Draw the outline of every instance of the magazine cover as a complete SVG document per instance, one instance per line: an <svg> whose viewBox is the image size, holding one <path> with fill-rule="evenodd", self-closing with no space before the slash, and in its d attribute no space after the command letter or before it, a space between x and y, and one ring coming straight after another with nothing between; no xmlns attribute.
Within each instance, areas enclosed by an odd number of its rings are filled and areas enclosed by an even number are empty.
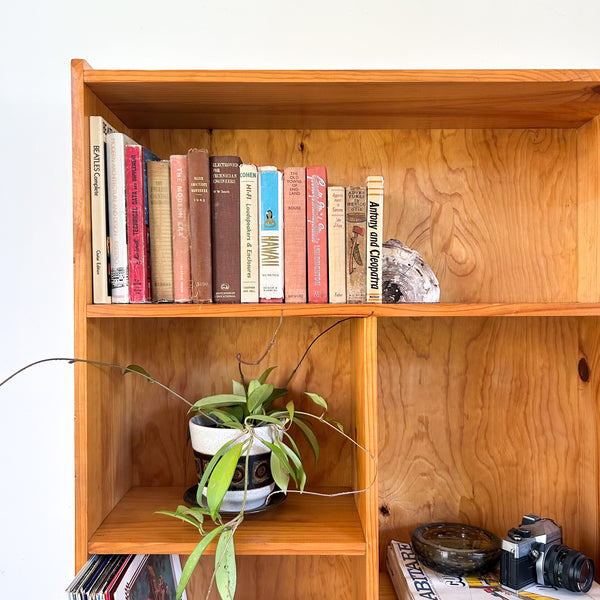
<svg viewBox="0 0 600 600"><path fill-rule="evenodd" d="M128 600L175 600L177 585L182 572L178 555L162 555L152 554L148 559L144 565L137 578L131 585L128 596ZM184 591L181 599L186 600L186 595Z"/></svg>

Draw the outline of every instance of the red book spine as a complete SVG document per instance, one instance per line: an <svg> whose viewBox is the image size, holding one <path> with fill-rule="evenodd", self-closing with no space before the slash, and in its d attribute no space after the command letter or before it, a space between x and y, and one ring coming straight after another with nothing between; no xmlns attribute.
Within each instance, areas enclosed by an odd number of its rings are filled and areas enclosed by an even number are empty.
<svg viewBox="0 0 600 600"><path fill-rule="evenodd" d="M302 167L289 167L284 170L283 177L284 229L284 251L285 303L307 303L307 297L306 224L306 169Z"/></svg>
<svg viewBox="0 0 600 600"><path fill-rule="evenodd" d="M186 303L191 301L190 234L189 221L188 180L188 172L187 155L171 155L170 160L171 203L172 219L173 253L174 302Z"/></svg>
<svg viewBox="0 0 600 600"><path fill-rule="evenodd" d="M150 278L148 255L149 251L144 188L144 175L143 148L138 145L128 145L125 149L126 179L127 232L128 246L129 282L130 303L143 303L151 301Z"/></svg>
<svg viewBox="0 0 600 600"><path fill-rule="evenodd" d="M306 170L307 254L308 303L328 303L328 267L327 234L327 205L326 201L327 185L327 175L325 166L306 167Z"/></svg>

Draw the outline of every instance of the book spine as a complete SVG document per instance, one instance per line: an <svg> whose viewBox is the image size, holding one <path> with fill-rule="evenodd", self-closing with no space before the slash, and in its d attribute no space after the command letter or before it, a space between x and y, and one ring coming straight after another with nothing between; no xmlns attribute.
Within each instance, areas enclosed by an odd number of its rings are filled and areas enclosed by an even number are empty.
<svg viewBox="0 0 600 600"><path fill-rule="evenodd" d="M148 161L147 166L151 253L152 299L156 302L174 302L173 276L172 229L170 194L169 161Z"/></svg>
<svg viewBox="0 0 600 600"><path fill-rule="evenodd" d="M241 276L240 253L240 199L239 172L241 161L238 156L211 156L210 161L211 191L212 262L213 301L217 303L240 303Z"/></svg>
<svg viewBox="0 0 600 600"><path fill-rule="evenodd" d="M147 239L144 194L143 148L138 145L127 145L125 149L127 225L129 277L129 294L131 303L144 303L152 300L148 294L147 279L148 272L147 259Z"/></svg>
<svg viewBox="0 0 600 600"><path fill-rule="evenodd" d="M309 303L326 303L328 299L327 233L327 218L326 199L327 181L326 168L322 166L306 167L307 226L307 298Z"/></svg>
<svg viewBox="0 0 600 600"><path fill-rule="evenodd" d="M112 133L107 136L108 142L108 176L109 202L110 208L109 221L112 303L129 303L129 281L126 218L125 167L125 139L122 133Z"/></svg>
<svg viewBox="0 0 600 600"><path fill-rule="evenodd" d="M283 211L283 186L282 173L274 167L259 167L259 230L260 288L259 292L260 302L283 302L284 296L284 284Z"/></svg>
<svg viewBox="0 0 600 600"><path fill-rule="evenodd" d="M170 160L172 228L173 260L174 296L174 301L178 303L186 303L191 301L191 275L190 252L189 205L188 174L187 155L171 155Z"/></svg>
<svg viewBox="0 0 600 600"><path fill-rule="evenodd" d="M258 240L258 173L256 165L242 164L240 168L240 227L241 297L241 303L251 303L259 301L258 268L259 261Z"/></svg>
<svg viewBox="0 0 600 600"><path fill-rule="evenodd" d="M365 252L366 246L365 240L366 228L366 207L367 191L365 186L348 186L346 190L346 285L347 303L364 303L366 299L366 256Z"/></svg>
<svg viewBox="0 0 600 600"><path fill-rule="evenodd" d="M150 241L149 207L148 200L147 161L156 161L160 160L157 156L147 149L142 146L143 152L142 170L143 176L143 189L142 187L144 206L145 225L146 239L146 259L145 263L146 269L146 293L149 303L152 299L151 272Z"/></svg>
<svg viewBox="0 0 600 600"><path fill-rule="evenodd" d="M210 176L209 154L207 149L189 149L188 154L189 219L190 226L191 295L193 303L212 303L212 262L211 221Z"/></svg>
<svg viewBox="0 0 600 600"><path fill-rule="evenodd" d="M327 188L328 232L328 262L329 284L329 303L346 303L345 251L345 188L341 186L331 186Z"/></svg>
<svg viewBox="0 0 600 600"><path fill-rule="evenodd" d="M284 230L284 272L285 278L284 287L286 303L307 303L306 228L306 169L302 167L287 167L283 173L283 211L285 225Z"/></svg>
<svg viewBox="0 0 600 600"><path fill-rule="evenodd" d="M367 303L382 303L382 297L383 231L383 206L384 178L380 176L368 176L367 181L367 237L368 254L367 277Z"/></svg>
<svg viewBox="0 0 600 600"><path fill-rule="evenodd" d="M107 218L108 202L106 181L107 177L106 167L107 145L106 136L116 131L101 116L90 116L90 157L91 193L92 249L93 274L92 278L93 290L93 302L97 304L107 304L111 302L109 239L107 225Z"/></svg>

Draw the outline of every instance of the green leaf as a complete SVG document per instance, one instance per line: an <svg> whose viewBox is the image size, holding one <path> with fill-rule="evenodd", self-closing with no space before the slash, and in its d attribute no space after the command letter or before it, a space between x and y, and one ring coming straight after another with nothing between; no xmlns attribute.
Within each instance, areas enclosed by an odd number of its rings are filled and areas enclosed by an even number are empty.
<svg viewBox="0 0 600 600"><path fill-rule="evenodd" d="M299 454L291 448L282 442L278 440L275 443L280 449L284 451L291 461L295 470L296 476L296 482L300 491L304 491L304 486L306 482L306 477Z"/></svg>
<svg viewBox="0 0 600 600"><path fill-rule="evenodd" d="M254 388L252 392L249 391L248 395L247 406L250 413L254 413L258 410L260 410L263 404L269 397L272 393L274 388L272 384L261 384Z"/></svg>
<svg viewBox="0 0 600 600"><path fill-rule="evenodd" d="M246 422L251 421L257 421L272 424L281 429L282 427L282 422L278 419L271 416L258 414L256 415L250 415L246 418Z"/></svg>
<svg viewBox="0 0 600 600"><path fill-rule="evenodd" d="M207 483L208 479L217 463L230 446L234 443L236 443L236 440L231 440L223 444L211 459L205 469L198 485L197 492L197 502L199 506L203 506L203 500L202 495Z"/></svg>
<svg viewBox="0 0 600 600"><path fill-rule="evenodd" d="M263 406L264 409L268 409L275 400L288 394L288 390L284 388L275 388L272 393Z"/></svg>
<svg viewBox="0 0 600 600"><path fill-rule="evenodd" d="M206 410L210 408L217 408L225 406L243 405L246 404L246 397L233 394L218 394L220 395L208 396L199 400L193 405L192 410Z"/></svg>
<svg viewBox="0 0 600 600"><path fill-rule="evenodd" d="M295 418L294 422L298 427L301 431L307 440L313 452L316 462L319 459L320 449L318 441L310 426L305 423L299 418Z"/></svg>
<svg viewBox="0 0 600 600"><path fill-rule="evenodd" d="M262 384L256 379L252 379L254 380L251 380L248 386L247 394L248 398L252 392Z"/></svg>
<svg viewBox="0 0 600 600"><path fill-rule="evenodd" d="M259 383L264 384L266 380L272 371L277 368L277 366L273 366L268 368L260 375L259 380L258 378Z"/></svg>
<svg viewBox="0 0 600 600"><path fill-rule="evenodd" d="M344 428L342 423L334 419L328 418L327 417L326 421L332 424L338 428L343 434L344 432Z"/></svg>
<svg viewBox="0 0 600 600"><path fill-rule="evenodd" d="M235 594L237 577L233 531L232 529L227 529L220 535L215 556L215 578L218 590L222 600L233 600Z"/></svg>
<svg viewBox="0 0 600 600"><path fill-rule="evenodd" d="M180 600L184 590L201 556L213 539L225 529L225 525L222 525L209 532L206 536L205 535L194 549L188 558L182 570L182 572L176 593L176 599Z"/></svg>
<svg viewBox="0 0 600 600"><path fill-rule="evenodd" d="M205 532L203 526L204 516L210 514L206 510L199 507L188 507L179 505L176 511L168 511L166 510L154 511L158 514L164 514L179 519L192 525L198 529L204 536Z"/></svg>
<svg viewBox="0 0 600 600"><path fill-rule="evenodd" d="M317 394L308 392L304 393L316 404L322 407L327 411L328 407L327 403L323 397Z"/></svg>
<svg viewBox="0 0 600 600"><path fill-rule="evenodd" d="M226 451L214 468L210 476L207 489L207 504L211 514L211 518L215 519L220 508L224 496L231 484L237 464L242 452L243 443L237 443Z"/></svg>
<svg viewBox="0 0 600 600"><path fill-rule="evenodd" d="M232 380L233 386L233 394L235 395L242 396L246 397L246 391L244 386L241 382L234 380Z"/></svg>
<svg viewBox="0 0 600 600"><path fill-rule="evenodd" d="M151 384L154 380L145 369L138 365L132 364L125 367L122 374L126 374L130 372L135 372L143 376L144 376Z"/></svg>
<svg viewBox="0 0 600 600"><path fill-rule="evenodd" d="M291 401L286 404L286 408L289 414L290 421L293 421L294 419L294 414L295 408L294 403L295 402Z"/></svg>
<svg viewBox="0 0 600 600"><path fill-rule="evenodd" d="M286 461L281 459L275 452L272 452L270 461L271 473L276 484L284 493L287 492L290 474L289 473L289 466Z"/></svg>
<svg viewBox="0 0 600 600"><path fill-rule="evenodd" d="M294 470L290 465L285 452L277 445L264 440L263 443L272 451L271 458L271 468L273 469L274 463L279 463L274 466L278 471L278 477L283 472L289 474L292 478L297 487L298 483L296 474ZM273 478L279 487L285 491L287 491L288 479L287 475L280 480L284 482L285 488L279 483L275 475L272 470ZM277 458L274 460L274 456Z"/></svg>

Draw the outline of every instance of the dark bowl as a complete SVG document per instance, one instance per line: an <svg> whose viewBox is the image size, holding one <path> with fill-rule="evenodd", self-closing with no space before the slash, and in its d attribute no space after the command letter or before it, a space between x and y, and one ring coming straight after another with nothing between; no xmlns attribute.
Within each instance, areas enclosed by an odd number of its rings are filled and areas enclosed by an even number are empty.
<svg viewBox="0 0 600 600"><path fill-rule="evenodd" d="M460 523L440 522L423 525L413 531L411 541L416 555L423 564L439 572L454 575L459 575L476 573L480 574L492 571L497 565L501 550L501 540L494 534L478 527Z"/></svg>

